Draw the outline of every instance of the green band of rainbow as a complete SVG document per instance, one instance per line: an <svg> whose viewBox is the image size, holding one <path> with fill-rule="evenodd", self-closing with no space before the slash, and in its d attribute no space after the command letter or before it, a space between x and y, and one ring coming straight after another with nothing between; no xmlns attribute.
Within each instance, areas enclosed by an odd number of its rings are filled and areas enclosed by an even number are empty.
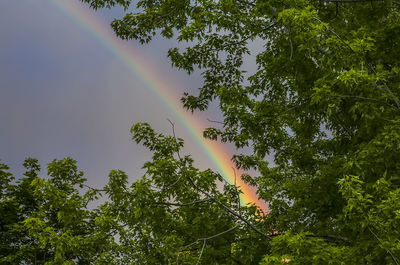
<svg viewBox="0 0 400 265"><path fill-rule="evenodd" d="M141 79L160 101L164 105L178 118L180 122L190 134L201 149L205 152L219 172L229 183L233 184L234 180L233 164L228 153L224 149L221 143L213 141L209 141L202 136L202 125L200 121L194 119L188 112L181 108L181 103L178 95L174 95L174 89L170 89L177 86L169 83L166 78L161 78L154 74L154 66L149 66L149 58L144 58L138 49L133 49L132 45L115 37L114 31L92 12L85 8L76 1L70 0L47 0L63 13L72 19L94 37L110 52L134 74ZM259 200L257 195L253 188L245 184L239 176L235 182L243 190L242 203L253 203L263 209L267 209L264 201Z"/></svg>

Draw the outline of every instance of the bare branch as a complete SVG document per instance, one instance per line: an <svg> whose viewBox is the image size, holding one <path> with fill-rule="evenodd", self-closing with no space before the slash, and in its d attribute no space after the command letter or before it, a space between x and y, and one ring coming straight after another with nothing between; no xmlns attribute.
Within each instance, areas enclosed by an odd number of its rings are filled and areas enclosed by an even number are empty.
<svg viewBox="0 0 400 265"><path fill-rule="evenodd" d="M102 189L97 189L89 186L85 184L82 184L83 186L91 190L101 192L105 192L108 190Z"/></svg>
<svg viewBox="0 0 400 265"><path fill-rule="evenodd" d="M213 120L207 118L207 121L214 123L218 123L219 124L224 125L224 123L219 121Z"/></svg>
<svg viewBox="0 0 400 265"><path fill-rule="evenodd" d="M177 145L177 140L175 132L175 125L171 120L167 118L167 121L171 124L174 140L175 138L175 142ZM180 160L182 160L180 154L179 150L176 152L179 159Z"/></svg>

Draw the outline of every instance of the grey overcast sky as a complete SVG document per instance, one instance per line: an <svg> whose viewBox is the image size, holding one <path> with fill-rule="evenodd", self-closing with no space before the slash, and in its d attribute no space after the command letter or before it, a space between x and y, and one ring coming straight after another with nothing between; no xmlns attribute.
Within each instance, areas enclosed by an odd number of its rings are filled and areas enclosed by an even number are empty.
<svg viewBox="0 0 400 265"><path fill-rule="evenodd" d="M140 169L145 161L150 159L150 153L141 146L131 142L129 131L134 122L147 121L158 130L162 132L170 133L170 126L166 119L178 120L146 86L141 77L133 74L88 31L48 2L57 0L1 0L0 6L0 158L2 162L8 164L17 177L23 172L21 165L26 156L38 158L43 166L55 158L71 157L77 160L80 168L85 171L91 185L101 186L106 183L108 172L112 169L120 169L125 171L134 179L144 174ZM202 84L198 75L188 76L184 73L172 68L166 56L168 48L175 46L174 42L156 38L150 45L142 46L131 40L132 49L140 49L142 54L156 66L158 71L179 85L172 92L179 95L188 90L195 89ZM214 167L208 157L199 148L182 125L176 122L176 133L186 141L186 153L192 153L200 168ZM115 17L120 17L122 13L117 9L100 11L94 14L107 24ZM195 114L194 119L219 118L218 112L212 110L205 114ZM42 175L46 174L42 167ZM82 8L88 8L81 3Z"/></svg>

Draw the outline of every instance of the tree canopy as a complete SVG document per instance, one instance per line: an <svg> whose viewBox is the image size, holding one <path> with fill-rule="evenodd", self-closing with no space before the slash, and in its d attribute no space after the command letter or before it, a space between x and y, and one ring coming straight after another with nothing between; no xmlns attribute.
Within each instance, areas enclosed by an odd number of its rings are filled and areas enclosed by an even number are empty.
<svg viewBox="0 0 400 265"><path fill-rule="evenodd" d="M118 5L125 8L125 16L112 22L112 27L121 39L137 39L145 44L158 34L185 43L186 48L171 48L167 54L173 65L188 72L201 71L204 83L196 95L185 94L181 102L190 111L205 110L211 101L217 101L224 117L218 126L204 130L204 136L214 140L234 143L237 148L248 146L253 152L236 154L232 157L238 168L254 170L258 174L241 176L247 183L256 187L259 197L269 203L268 213L264 214L253 205L240 205L238 187L227 184L217 172L196 169L190 156L180 156L183 140L156 133L148 124L140 123L132 127L133 139L153 152L153 159L145 164L146 175L129 185L127 175L120 171L111 171L108 185L102 191L85 187L83 178L72 159L56 160L48 165L48 179L37 178L38 164L30 158L25 163L27 174L14 185L5 165L1 166L1 234L1 262L61 264L65 262L81 264L382 264L399 264L400 260L400 60L400 2L388 0L381 1L231 0L159 0L143 0L133 3L129 0L82 0L95 9ZM107 201L92 210L86 205L102 193ZM256 59L257 70L252 72L242 64L250 55ZM261 47L257 52L248 48L251 43Z"/></svg>

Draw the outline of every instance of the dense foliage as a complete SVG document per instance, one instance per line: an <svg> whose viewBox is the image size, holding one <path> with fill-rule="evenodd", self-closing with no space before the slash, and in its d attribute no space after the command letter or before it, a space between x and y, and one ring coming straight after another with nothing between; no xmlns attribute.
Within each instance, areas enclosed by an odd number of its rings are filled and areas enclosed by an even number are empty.
<svg viewBox="0 0 400 265"><path fill-rule="evenodd" d="M233 158L239 168L257 170L258 176L241 176L257 188L259 196L270 204L268 214L262 215L255 207L240 205L237 188L225 183L223 190L218 183L224 182L219 175L208 170L200 171L193 167L191 158L178 153L184 142L174 137L156 134L147 124L137 124L132 127L133 138L154 152L153 160L145 164L146 176L130 185L124 172L111 171L109 184L102 191L90 189L83 195L74 188L84 182L70 158L49 164L49 180L37 178L37 164L31 160L26 161L27 175L14 185L5 165L1 166L1 261L32 263L47 260L57 264L66 260L80 264L96 263L137 264L399 264L400 260L400 60L400 3L395 1L341 2L293 0L195 0L140 0L134 7L130 0L81 0L90 4L94 9L119 5L126 9L126 17L113 21L112 26L119 37L148 43L157 34L186 43L186 49L171 48L168 55L174 66L190 72L201 70L204 82L197 95L186 94L181 101L188 110L205 110L211 101L217 100L224 118L220 127L206 129L204 135L210 139L233 142L237 147L251 146L252 154L236 154ZM87 209L87 202L99 194L105 194L107 201L93 210ZM256 57L257 70L253 73L243 68L243 60ZM261 47L257 53L249 49L250 44Z"/></svg>
<svg viewBox="0 0 400 265"><path fill-rule="evenodd" d="M24 177L15 182L14 178L6 165L0 163L1 188L0 207L1 219L0 228L0 264L184 264L206 263L217 264L229 264L242 261L249 264L261 259L267 245L266 237L253 223L259 222L260 214L256 207L243 207L240 203L238 189L224 182L221 176L209 170L200 171L192 166L192 160L189 156L181 157L179 151L183 145L183 141L174 137L157 134L146 124L137 124L132 129L135 141L140 142L154 152L153 160L145 163L146 175L132 184L128 184L128 176L122 171L112 170L109 175L109 183L102 189L95 189L86 185L83 173L77 169L76 162L70 158L55 160L47 166L48 177L39 177L40 167L37 160L29 158L23 163L27 170ZM223 188L216 183L224 183Z"/></svg>

